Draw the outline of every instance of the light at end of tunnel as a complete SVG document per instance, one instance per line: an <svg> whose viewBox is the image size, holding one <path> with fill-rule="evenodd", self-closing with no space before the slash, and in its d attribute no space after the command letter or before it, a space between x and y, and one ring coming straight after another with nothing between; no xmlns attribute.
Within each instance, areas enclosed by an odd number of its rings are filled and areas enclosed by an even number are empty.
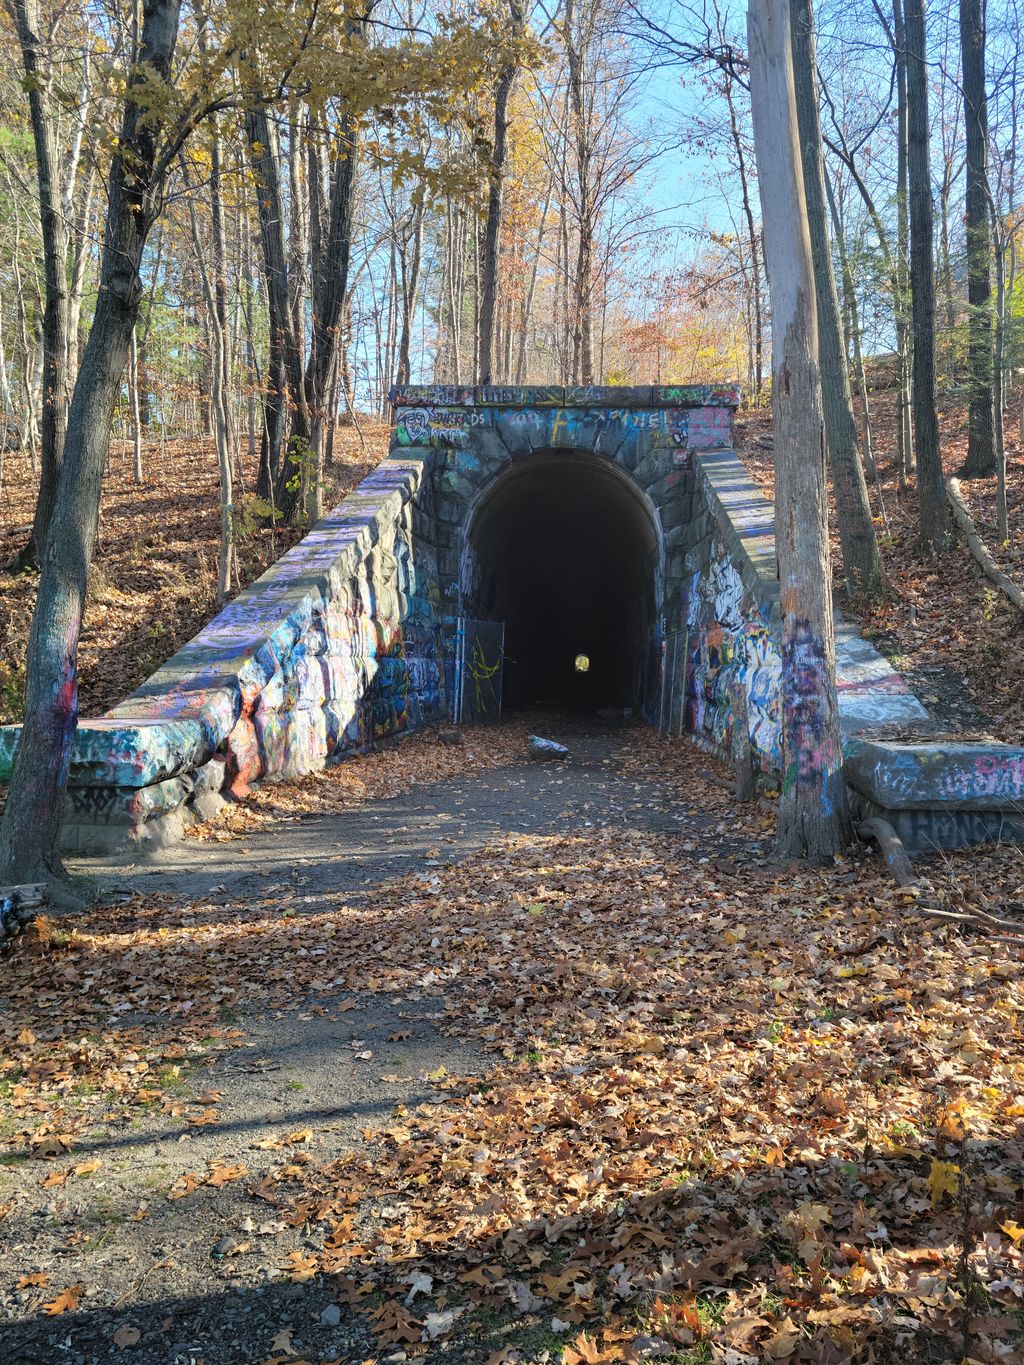
<svg viewBox="0 0 1024 1365"><path fill-rule="evenodd" d="M590 660L588 655L580 653L576 656L574 665L576 673L588 673L590 666Z"/></svg>

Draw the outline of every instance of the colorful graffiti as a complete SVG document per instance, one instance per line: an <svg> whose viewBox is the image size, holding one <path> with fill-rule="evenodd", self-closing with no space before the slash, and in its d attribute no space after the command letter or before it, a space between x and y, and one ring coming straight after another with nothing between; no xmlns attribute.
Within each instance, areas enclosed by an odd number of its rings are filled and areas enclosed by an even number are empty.
<svg viewBox="0 0 1024 1365"><path fill-rule="evenodd" d="M813 783L840 768L842 760L831 737L828 688L829 672L822 639L805 620L795 619L784 624L782 651L782 699L785 712L783 731L783 790L787 791L798 783Z"/></svg>
<svg viewBox="0 0 1024 1365"><path fill-rule="evenodd" d="M566 449L618 463L660 518L664 628L684 642L686 693L682 711L693 736L727 756L731 747L734 687L745 690L750 743L762 772L784 774L782 696L790 698L786 725L791 781L836 769L841 755L829 751L820 690L820 643L801 625L783 646L770 508L727 446L738 393L732 386L558 387L432 385L395 390L396 423L390 456L354 492L131 697L105 717L79 726L67 802L73 822L137 828L179 809L195 793L242 792L261 777L308 772L336 755L405 733L444 714L454 696L453 621L474 584L475 567L463 541L468 509L505 463ZM1024 752L994 745L862 744L863 734L928 724L927 713L887 662L851 628L839 623L836 644L838 704L847 754L846 778L870 806L916 812L914 829L922 839L929 819L942 838L965 838L997 828L1024 804ZM468 713L489 714L500 687L500 656L481 635L460 657ZM18 731L0 729L0 781L11 769Z"/></svg>

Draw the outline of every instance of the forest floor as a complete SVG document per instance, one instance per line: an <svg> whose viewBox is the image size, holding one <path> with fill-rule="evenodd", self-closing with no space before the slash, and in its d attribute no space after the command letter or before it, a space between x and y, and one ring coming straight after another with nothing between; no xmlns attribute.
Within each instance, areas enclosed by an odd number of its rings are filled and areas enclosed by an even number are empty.
<svg viewBox="0 0 1024 1365"><path fill-rule="evenodd" d="M490 1365L658 1360L680 1365L755 1365L759 1362L1014 1362L1024 1353L1024 993L1021 946L918 915L918 892L898 891L875 860L858 850L824 870L771 863L772 813L736 805L692 745L645 730L598 730L549 714L516 718L449 748L428 732L310 779L261 792L149 871L89 866L106 904L18 939L0 974L0 1356L29 1365L119 1360L146 1365L280 1365L292 1363ZM929 898L952 908L985 904L1024 926L1024 861L1018 849L998 848L921 861ZM570 744L567 763L527 764L524 740L531 727Z"/></svg>
<svg viewBox="0 0 1024 1365"><path fill-rule="evenodd" d="M89 582L88 602L79 656L80 714L98 716L136 689L154 670L189 640L216 613L219 535L218 468L213 441L185 438L144 443L145 483L135 484L131 444L114 441L102 495L99 539ZM38 579L34 572L13 575L0 568L0 725L20 719L24 688L24 656ZM250 583L304 534L304 528L270 526L245 511L255 485L256 464L247 458L236 480L239 506L237 588ZM334 466L328 471L324 505L331 507L371 471L388 452L389 427L378 419L361 416L358 429L343 425L336 430ZM7 452L0 489L0 566L9 563L28 539L38 482L24 454Z"/></svg>
<svg viewBox="0 0 1024 1365"><path fill-rule="evenodd" d="M916 489L900 487L896 474L894 394L887 392L870 396L879 481L869 481L869 495L888 584L886 600L871 608L849 600L843 586L837 524L832 516L832 551L837 604L889 659L936 718L952 732L982 730L1007 743L1024 744L1024 626L1020 613L982 572L960 533L948 553L922 554L918 544ZM1019 437L1020 398L1006 415L1009 541L1000 545L996 527L994 478L963 483L962 490L985 544L1003 571L1024 589L1024 452ZM774 478L770 412L748 412L737 417L735 449L768 496L772 497ZM944 473L953 476L966 458L967 426L965 399L941 400L939 414Z"/></svg>

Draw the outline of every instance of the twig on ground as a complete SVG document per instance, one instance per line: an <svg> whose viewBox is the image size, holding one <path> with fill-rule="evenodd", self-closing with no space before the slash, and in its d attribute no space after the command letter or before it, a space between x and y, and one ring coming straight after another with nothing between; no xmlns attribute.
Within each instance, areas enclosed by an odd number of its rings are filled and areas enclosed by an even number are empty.
<svg viewBox="0 0 1024 1365"><path fill-rule="evenodd" d="M912 890L920 885L916 872L896 831L888 821L876 817L859 823L855 831L862 840L874 840L878 845L898 888ZM941 908L931 901L918 897L909 908L910 913L941 921L966 925L985 930L997 929L1015 931L1008 935L990 936L996 941L1017 943L1024 948L1024 924L1019 925L1011 921L999 919L980 910L955 911Z"/></svg>

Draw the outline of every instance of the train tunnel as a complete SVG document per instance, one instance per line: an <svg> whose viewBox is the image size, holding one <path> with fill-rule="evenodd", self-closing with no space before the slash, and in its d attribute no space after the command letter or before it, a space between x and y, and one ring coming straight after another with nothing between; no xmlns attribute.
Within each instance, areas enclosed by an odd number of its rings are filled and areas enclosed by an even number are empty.
<svg viewBox="0 0 1024 1365"><path fill-rule="evenodd" d="M505 709L541 705L590 710L606 707L639 709L652 702L657 621L660 602L661 545L655 510L625 472L601 457L573 452L540 452L513 464L488 487L473 508L468 527L463 602L468 615L505 622Z"/></svg>

